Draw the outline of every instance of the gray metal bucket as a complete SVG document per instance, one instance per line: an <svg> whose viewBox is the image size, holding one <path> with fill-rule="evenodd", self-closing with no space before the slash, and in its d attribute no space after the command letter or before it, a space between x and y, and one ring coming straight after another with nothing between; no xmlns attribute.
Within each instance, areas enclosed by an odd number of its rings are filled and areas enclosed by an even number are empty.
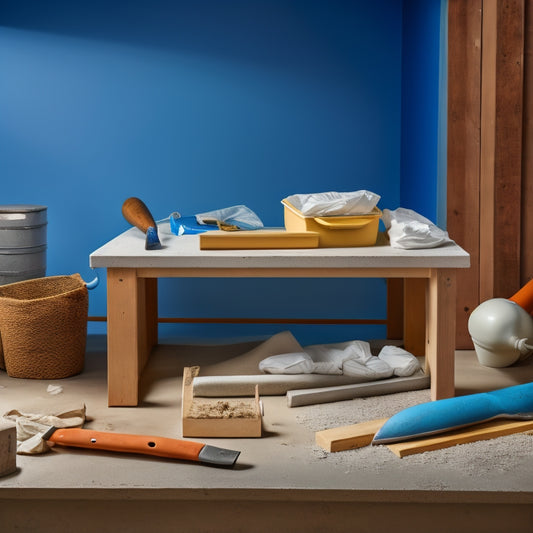
<svg viewBox="0 0 533 533"><path fill-rule="evenodd" d="M38 205L0 205L0 285L46 276L47 221L47 207Z"/></svg>

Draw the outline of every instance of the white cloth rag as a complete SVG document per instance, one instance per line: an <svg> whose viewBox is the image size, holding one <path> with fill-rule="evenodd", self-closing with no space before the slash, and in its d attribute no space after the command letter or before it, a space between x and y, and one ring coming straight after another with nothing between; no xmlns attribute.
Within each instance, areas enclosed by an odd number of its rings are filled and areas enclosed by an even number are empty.
<svg viewBox="0 0 533 533"><path fill-rule="evenodd" d="M304 346L304 349L309 355L315 364L314 373L325 374L343 374L343 368L346 361L353 360L365 366L372 356L369 343L364 341L354 340L340 343Z"/></svg>
<svg viewBox="0 0 533 533"><path fill-rule="evenodd" d="M29 455L45 453L50 450L50 446L42 439L42 435L52 426L59 428L80 427L84 426L86 415L86 405L81 406L81 407L58 412L54 414L46 414L24 413L15 409L7 412L3 415L5 419L15 422L17 437L17 454L24 455Z"/></svg>
<svg viewBox="0 0 533 533"><path fill-rule="evenodd" d="M429 220L413 210L404 208L398 208L395 210L384 209L382 219L387 230L391 247L405 249L417 249L432 248L453 242L449 237L447 232L441 229Z"/></svg>
<svg viewBox="0 0 533 533"><path fill-rule="evenodd" d="M273 374L302 374L313 373L314 369L314 363L307 353L302 352L300 353L293 353L281 354L268 357L259 363L259 370L266 373Z"/></svg>
<svg viewBox="0 0 533 533"><path fill-rule="evenodd" d="M404 377L412 375L421 367L418 359L414 355L400 347L391 345L383 347L378 356L380 360L386 363L393 369L394 375L400 377Z"/></svg>

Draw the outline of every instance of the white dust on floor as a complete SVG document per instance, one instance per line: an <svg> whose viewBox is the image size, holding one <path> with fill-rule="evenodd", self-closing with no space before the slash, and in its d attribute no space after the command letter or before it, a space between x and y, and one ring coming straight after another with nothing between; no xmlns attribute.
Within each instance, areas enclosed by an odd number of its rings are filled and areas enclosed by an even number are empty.
<svg viewBox="0 0 533 533"><path fill-rule="evenodd" d="M515 471L522 465L530 465L533 458L533 434L523 433L466 444L400 458L395 455L385 446L368 446L358 449L339 452L327 452L315 444L309 446L309 451L314 460L327 463L343 469L348 474L356 472L367 472L376 475L388 473L395 471L397 475L418 473L421 480L418 489L449 489L448 476L442 473L448 473L455 477L472 478L491 477ZM296 420L312 432L353 424L364 421L388 417L399 411L412 405L425 402L430 400L430 390L423 390L332 403L307 406L296 408Z"/></svg>

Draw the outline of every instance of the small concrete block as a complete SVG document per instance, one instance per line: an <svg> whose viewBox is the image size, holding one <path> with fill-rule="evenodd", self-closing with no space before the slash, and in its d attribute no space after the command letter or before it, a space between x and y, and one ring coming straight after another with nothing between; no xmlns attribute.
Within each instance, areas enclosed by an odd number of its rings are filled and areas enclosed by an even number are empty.
<svg viewBox="0 0 533 533"><path fill-rule="evenodd" d="M6 475L10 474L16 471L16 454L17 448L16 429L15 425L9 422L0 421L0 477Z"/></svg>

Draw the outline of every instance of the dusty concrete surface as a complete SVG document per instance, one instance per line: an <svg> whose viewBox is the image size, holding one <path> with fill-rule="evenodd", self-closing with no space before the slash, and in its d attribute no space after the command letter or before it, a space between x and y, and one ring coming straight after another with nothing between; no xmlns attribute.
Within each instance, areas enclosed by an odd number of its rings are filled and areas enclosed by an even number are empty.
<svg viewBox="0 0 533 533"><path fill-rule="evenodd" d="M298 531L302 522L282 521L282 507L292 504L295 510L308 510L305 531L345 531L351 523L348 518L357 510L362 521L372 506L415 506L418 513L444 512L446 506L455 506L458 517L464 504L470 505L470 519L462 521L465 526L474 516L490 518L487 527L497 524L494 512L512 506L517 530L533 518L533 436L526 433L398 459L384 446L328 454L314 444L314 431L392 415L401 408L430 399L428 390L378 397L294 408L287 408L285 397L264 397L264 431L261 439L198 439L214 445L242 451L236 466L230 470L159 458L56 447L48 454L39 456L17 456L17 472L0 479L0 515L7 529L24 519L29 527L40 509L42 530L46 532L47 516L56 505L64 505L69 514L79 512L77 502L86 501L85 512L100 512L102 506L112 507L117 519L128 520L123 510L126 501L137 502L130 518L148 501L165 510L170 501L179 507L189 501L190 516L182 510L182 525L186 523L186 514L199 527L182 531L240 531L236 517L232 528L225 521L213 521L208 512L199 522L192 511L198 502L211 505L224 515L221 502L256 516L278 509L270 518L281 528L292 523L292 531ZM178 346L165 342L156 349L145 372L142 387L142 404L138 407L107 407L105 337L90 337L85 369L79 376L55 381L21 380L0 373L0 408L3 413L14 408L28 412L49 412L85 403L89 419L85 426L98 430L181 438L181 373L184 365L199 364L205 367L247 352L255 343L221 346ZM457 356L457 390L459 395L533 380L533 366L530 362L508 369L489 369L479 366L473 352L459 352ZM49 384L60 385L63 392L53 395L46 391ZM258 523L242 531L263 531ZM137 529L144 522L132 520L132 532ZM105 530L105 524L100 523L99 530Z"/></svg>

